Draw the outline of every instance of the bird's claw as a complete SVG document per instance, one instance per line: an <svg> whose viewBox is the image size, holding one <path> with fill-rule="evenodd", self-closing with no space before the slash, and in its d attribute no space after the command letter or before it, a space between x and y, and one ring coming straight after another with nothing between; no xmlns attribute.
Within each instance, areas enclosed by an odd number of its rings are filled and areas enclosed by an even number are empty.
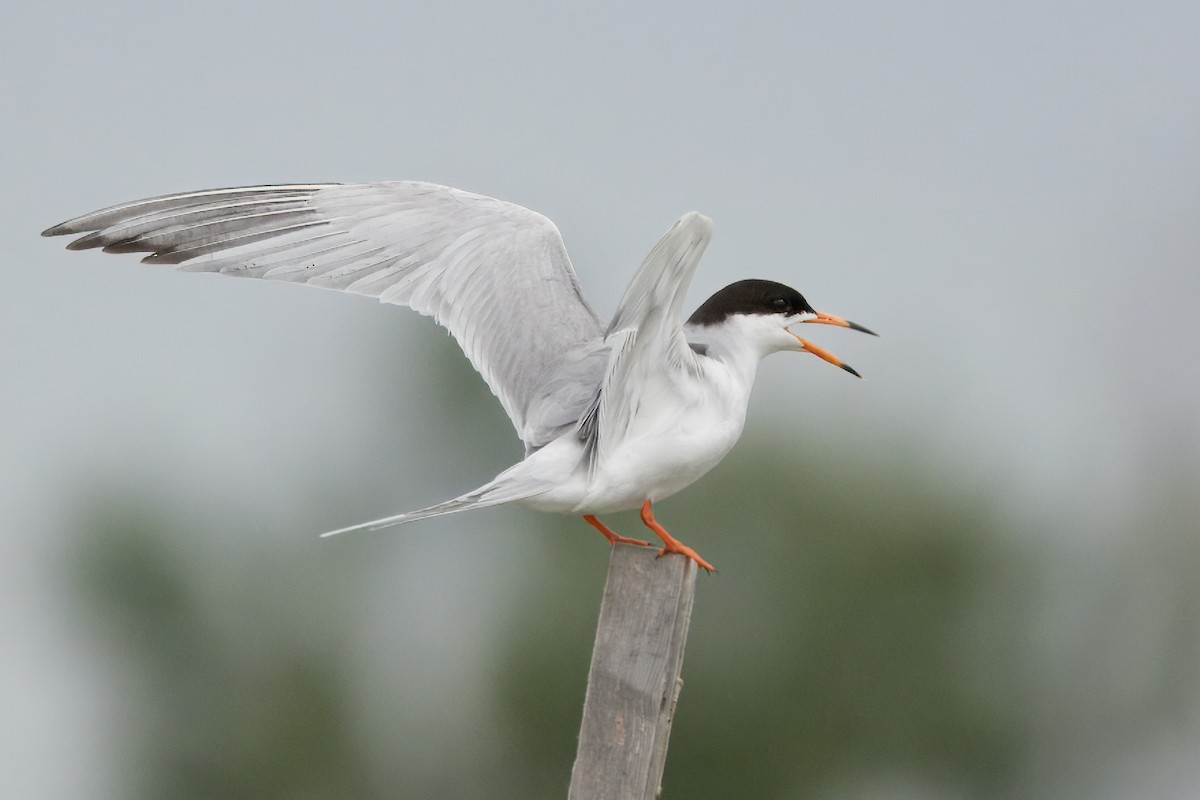
<svg viewBox="0 0 1200 800"><path fill-rule="evenodd" d="M717 571L714 567L705 560L693 549L676 541L673 542L674 546L669 544L660 549L656 558L660 558L669 553L679 554L696 563L696 565L711 574Z"/></svg>

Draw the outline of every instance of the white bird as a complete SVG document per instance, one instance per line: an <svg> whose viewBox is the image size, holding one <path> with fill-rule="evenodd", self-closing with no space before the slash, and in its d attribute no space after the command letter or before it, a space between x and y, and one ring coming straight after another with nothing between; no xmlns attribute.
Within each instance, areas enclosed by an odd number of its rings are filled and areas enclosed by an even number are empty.
<svg viewBox="0 0 1200 800"><path fill-rule="evenodd" d="M705 301L685 323L681 316L684 295L711 234L711 220L693 211L680 218L653 248L635 274L607 328L585 301L559 232L549 219L520 205L420 181L357 184L303 184L220 189L156 197L96 211L49 228L42 235L81 234L67 249L103 248L106 253L149 252L143 262L178 265L179 269L295 282L371 296L416 310L446 327L504 407L526 449L525 458L474 491L430 507L332 531L324 535L384 527L463 510L516 502L541 510L579 514L613 543L647 544L612 533L594 515L641 507L641 519L664 542L659 554L680 553L711 572L711 565L665 531L652 515L652 504L688 486L716 465L740 437L759 360L775 351L807 351L857 376L857 371L788 329L798 323L824 323L872 333L844 319L815 311L797 290L766 280L743 280L726 287Z"/></svg>

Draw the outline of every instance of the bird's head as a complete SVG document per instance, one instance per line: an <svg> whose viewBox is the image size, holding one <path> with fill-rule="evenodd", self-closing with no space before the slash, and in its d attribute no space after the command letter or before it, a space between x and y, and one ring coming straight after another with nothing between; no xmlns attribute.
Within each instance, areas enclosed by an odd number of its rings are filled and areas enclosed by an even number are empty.
<svg viewBox="0 0 1200 800"><path fill-rule="evenodd" d="M748 279L731 284L715 293L696 310L686 324L694 331L706 329L713 333L720 330L748 344L758 351L760 357L779 351L797 351L810 353L858 377L859 373L826 350L802 338L790 329L801 322L832 325L877 335L866 328L836 316L814 310L799 292L785 285L768 280Z"/></svg>

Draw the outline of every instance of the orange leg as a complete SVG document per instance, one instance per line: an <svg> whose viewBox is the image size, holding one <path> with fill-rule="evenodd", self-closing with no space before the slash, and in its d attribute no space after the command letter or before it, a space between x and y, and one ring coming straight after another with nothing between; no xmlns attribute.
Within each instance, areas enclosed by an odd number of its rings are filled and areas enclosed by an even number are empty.
<svg viewBox="0 0 1200 800"><path fill-rule="evenodd" d="M641 517L645 525L651 529L664 542L664 546L659 552L660 557L668 553L678 553L693 561L700 567L711 573L716 570L691 548L684 545L673 537L654 519L651 509L651 501L647 499L644 503L641 510Z"/></svg>
<svg viewBox="0 0 1200 800"><path fill-rule="evenodd" d="M649 546L649 543L644 541L621 536L610 529L601 522L593 515L584 515L583 518L586 522L598 530L608 540L610 544L620 543L643 546Z"/></svg>

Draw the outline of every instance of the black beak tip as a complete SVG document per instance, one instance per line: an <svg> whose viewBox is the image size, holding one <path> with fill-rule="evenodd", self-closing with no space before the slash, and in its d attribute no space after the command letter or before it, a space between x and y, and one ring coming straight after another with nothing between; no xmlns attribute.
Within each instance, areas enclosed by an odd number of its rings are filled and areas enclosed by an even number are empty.
<svg viewBox="0 0 1200 800"><path fill-rule="evenodd" d="M844 363L840 365L843 370L853 375L863 381L863 376L850 366Z"/></svg>
<svg viewBox="0 0 1200 800"><path fill-rule="evenodd" d="M880 335L865 327L853 322L848 322L850 329L868 334L874 336L878 337Z"/></svg>

